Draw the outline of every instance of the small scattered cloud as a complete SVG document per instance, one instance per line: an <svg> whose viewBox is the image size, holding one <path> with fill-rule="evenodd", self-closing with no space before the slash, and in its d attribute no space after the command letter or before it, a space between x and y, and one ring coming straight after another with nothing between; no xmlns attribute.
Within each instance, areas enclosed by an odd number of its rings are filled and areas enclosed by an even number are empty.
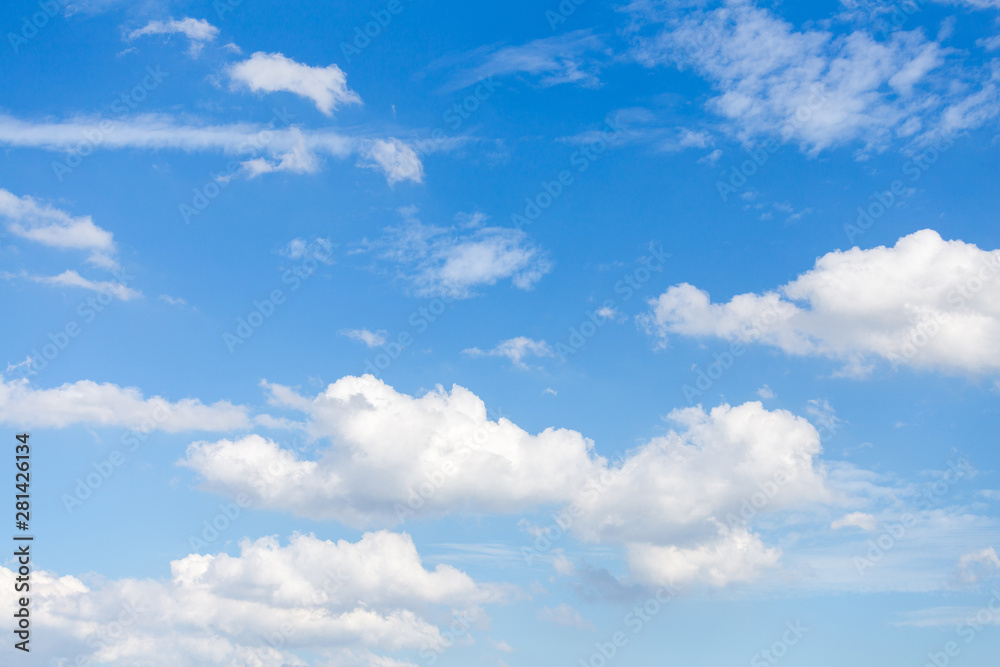
<svg viewBox="0 0 1000 667"><path fill-rule="evenodd" d="M340 334L349 338L363 343L369 348L375 348L385 344L387 339L387 332L384 330L379 330L375 332L363 328L361 329L350 329L342 330Z"/></svg>
<svg viewBox="0 0 1000 667"><path fill-rule="evenodd" d="M861 512L855 512L846 515L832 522L830 527L835 530L850 527L855 527L867 532L874 532L877 528L877 521L875 517L869 514Z"/></svg>
<svg viewBox="0 0 1000 667"><path fill-rule="evenodd" d="M203 19L196 19L187 17L179 20L173 19L165 21L154 20L149 22L146 26L132 31L127 35L127 39L131 41L143 36L156 35L167 35L180 34L185 36L190 41L189 54L193 57L198 55L205 44L214 40L219 35L219 29Z"/></svg>
<svg viewBox="0 0 1000 667"><path fill-rule="evenodd" d="M316 237L311 242L301 237L297 237L289 242L285 247L281 248L277 253L291 260L300 260L308 258L312 258L327 264L333 264L332 253L334 245L329 238Z"/></svg>
<svg viewBox="0 0 1000 667"><path fill-rule="evenodd" d="M378 258L396 265L401 277L411 284L417 295L424 296L443 296L459 299L474 296L478 288L508 279L518 289L530 290L552 267L544 252L534 244L524 231L512 228L485 226L483 215L459 216L459 225L448 227L426 225L416 218L416 208L408 207L399 210L404 219L403 224L385 229L384 237L374 242L366 242L366 250L373 252Z"/></svg>
<svg viewBox="0 0 1000 667"><path fill-rule="evenodd" d="M457 90L491 77L502 77L520 74L536 78L539 86L546 87L570 83L592 88L601 85L597 75L607 58L606 50L602 39L587 30L578 30L564 34L535 40L522 45L497 47L484 47L453 57L440 60L433 64L434 68L457 66L460 70L448 86L447 90Z"/></svg>
<svg viewBox="0 0 1000 667"><path fill-rule="evenodd" d="M716 149L699 159L697 161L698 164L705 164L709 166L714 166L724 153L721 149Z"/></svg>
<svg viewBox="0 0 1000 667"><path fill-rule="evenodd" d="M326 67L311 66L296 62L280 53L256 52L248 59L230 67L228 73L235 86L243 86L255 92L271 93L280 91L289 92L310 99L324 115L331 116L337 108L346 104L361 104L361 97L347 86L345 73L334 63Z"/></svg>
<svg viewBox="0 0 1000 667"><path fill-rule="evenodd" d="M32 275L26 276L32 281L40 284L57 287L71 287L106 293L122 301L126 301L142 297L142 293L126 286L122 283L109 281L94 281L84 278L74 270L67 270L55 276L42 276Z"/></svg>
<svg viewBox="0 0 1000 667"><path fill-rule="evenodd" d="M957 566L956 577L959 583L965 585L975 585L1000 573L1000 560L994 547L987 547L961 555Z"/></svg>
<svg viewBox="0 0 1000 667"><path fill-rule="evenodd" d="M174 306L183 307L187 305L187 301L183 298L175 297L165 294L161 294L158 298L162 301L170 305Z"/></svg>
<svg viewBox="0 0 1000 667"><path fill-rule="evenodd" d="M595 631L596 629L592 623L584 618L576 609L565 603L553 608L546 606L538 612L538 619L549 622L562 627L574 628Z"/></svg>
<svg viewBox="0 0 1000 667"><path fill-rule="evenodd" d="M471 348L463 350L463 354L471 357L494 356L499 356L509 358L517 368L528 369L528 365L523 360L528 357L550 357L555 355L552 349L544 340L534 340L525 336L520 336L502 341L496 346L488 351L484 351L478 348Z"/></svg>
<svg viewBox="0 0 1000 667"><path fill-rule="evenodd" d="M90 216L74 216L53 206L41 203L28 196L19 197L0 187L0 219L10 234L53 248L85 250L90 252L87 263L113 271L119 266L114 258L116 249L112 233L96 225Z"/></svg>
<svg viewBox="0 0 1000 667"><path fill-rule="evenodd" d="M367 142L361 152L362 159L359 163L360 166L382 171L390 185L406 180L418 183L422 183L424 174L422 162L413 147L395 138L377 139Z"/></svg>
<svg viewBox="0 0 1000 667"><path fill-rule="evenodd" d="M757 390L757 394L760 398L765 399L771 399L776 397L776 395L770 387L766 384Z"/></svg>

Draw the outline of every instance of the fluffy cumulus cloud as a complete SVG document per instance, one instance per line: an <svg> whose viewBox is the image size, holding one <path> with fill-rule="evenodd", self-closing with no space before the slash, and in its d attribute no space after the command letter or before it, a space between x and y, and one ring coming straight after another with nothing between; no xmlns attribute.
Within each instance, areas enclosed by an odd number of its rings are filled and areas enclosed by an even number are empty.
<svg viewBox="0 0 1000 667"><path fill-rule="evenodd" d="M213 41L219 35L219 29L203 19L196 19L187 17L179 20L173 19L165 21L153 20L143 27L132 31L126 36L130 41L139 37L153 35L167 35L180 34L185 36L190 42L189 54L196 56L201 50L205 43Z"/></svg>
<svg viewBox="0 0 1000 667"><path fill-rule="evenodd" d="M831 252L817 259L814 268L772 292L739 294L726 303L712 303L707 293L687 283L673 286L654 300L647 322L658 335L712 336L747 343L751 341L779 348L789 354L825 356L845 361L844 373L861 376L872 372L875 360L884 360L896 367L934 368L956 373L996 373L1000 366L1000 253L957 240L946 241L934 230L921 230L898 240L895 246Z"/></svg>
<svg viewBox="0 0 1000 667"><path fill-rule="evenodd" d="M453 80L448 88L459 89L491 77L500 77L520 74L536 78L539 85L545 87L569 83L596 88L600 83L597 74L601 66L600 55L605 49L602 39L586 30L579 30L560 35L539 39L520 45L495 48L486 47L445 60L439 61L433 66L456 64L463 69Z"/></svg>
<svg viewBox="0 0 1000 667"><path fill-rule="evenodd" d="M149 665L150 656L158 656L158 664L185 666L251 664L279 667L310 664L296 653L318 654L333 664L404 664L374 653L429 650L443 643L442 631L429 618L448 619L450 609L473 619L485 617L480 605L505 601L509 587L476 583L467 574L447 565L426 569L409 535L384 532L367 533L357 542L319 540L312 536L296 535L283 547L274 537L241 542L239 554L190 555L172 562L169 581L145 579L98 580L89 585L80 579L41 571L33 572L32 620L48 640L32 650L42 652L40 659L66 658L72 664ZM14 572L0 566L0 582L13 587ZM8 595L4 607L10 617L14 600Z"/></svg>
<svg viewBox="0 0 1000 667"><path fill-rule="evenodd" d="M681 428L646 443L615 465L595 453L592 442L576 431L550 428L532 435L503 417L491 419L482 400L464 388L437 389L419 397L402 394L372 376L342 378L316 397L306 397L280 385L268 385L272 404L306 414L302 429L328 445L310 459L260 436L191 444L182 464L199 472L206 488L228 495L248 494L257 506L284 510L318 519L334 519L359 527L394 525L410 518L467 512L511 513L560 504L570 513L573 534L584 541L623 545L635 566L632 577L649 584L705 583L713 586L748 579L777 562L779 551L766 546L740 519L748 502L763 512L778 512L803 503L835 501L819 462L820 436L809 422L785 411L767 411L758 403L674 411L669 417Z"/></svg>
<svg viewBox="0 0 1000 667"><path fill-rule="evenodd" d="M382 171L391 185L406 180L419 183L423 181L423 166L415 150L410 146L395 138L377 139L366 144L362 151L362 166Z"/></svg>
<svg viewBox="0 0 1000 667"><path fill-rule="evenodd" d="M505 418L489 419L484 403L469 390L456 386L449 392L439 388L419 397L402 394L370 375L342 378L314 398L304 397L283 386L269 385L272 404L306 413L306 431L314 438L328 439L332 445L316 460L305 460L273 441L254 435L238 440L196 443L190 446L184 464L201 473L208 488L225 493L249 493L260 506L285 509L313 518L334 518L354 526L392 525L414 514L415 509L430 516L461 510L506 513L567 498L578 485L598 471L603 461L592 454L593 443L574 431L551 428L533 436ZM252 485L249 479L260 479L259 470L269 469L266 485Z"/></svg>
<svg viewBox="0 0 1000 667"><path fill-rule="evenodd" d="M531 289L552 267L544 252L536 246L521 229L484 226L485 217L478 214L462 218L459 227L442 227L422 224L416 217L416 208L410 207L400 211L404 218L403 225L387 228L384 237L370 244L369 248L381 258L396 265L402 277L411 284L417 294L423 296L443 296L451 298L467 298L475 295L477 288L509 279L519 289Z"/></svg>
<svg viewBox="0 0 1000 667"><path fill-rule="evenodd" d="M921 30L896 30L880 40L864 29L839 35L820 29L799 29L770 10L742 0L729 0L711 9L694 2L683 8L664 9L658 2L636 2L630 7L636 20L632 57L648 67L667 65L693 69L718 92L708 103L740 140L751 142L777 135L781 140L795 141L812 152L858 140L877 150L896 137L914 137L938 130L955 131L976 126L997 115L1000 105L995 72L949 65L950 49L926 38Z"/></svg>
<svg viewBox="0 0 1000 667"><path fill-rule="evenodd" d="M96 225L90 216L75 216L26 196L19 197L0 187L0 217L8 233L49 247L89 251L88 262L101 268L114 268L118 265L113 258L116 249L112 233Z"/></svg>
<svg viewBox="0 0 1000 667"><path fill-rule="evenodd" d="M361 98L347 86L345 74L335 63L325 67L311 66L297 62L279 53L256 52L248 59L231 66L229 73L234 85L247 87L250 91L270 93L281 91L289 92L312 100L319 111L329 117L338 107L348 104L361 104Z"/></svg>
<svg viewBox="0 0 1000 667"><path fill-rule="evenodd" d="M61 428L77 424L152 429L174 432L199 430L221 432L249 428L252 423L247 408L222 401L207 405L198 400L189 398L171 402L157 396L145 398L139 389L86 380L69 383L50 389L33 388L27 379L7 380L0 378L0 422L38 428Z"/></svg>

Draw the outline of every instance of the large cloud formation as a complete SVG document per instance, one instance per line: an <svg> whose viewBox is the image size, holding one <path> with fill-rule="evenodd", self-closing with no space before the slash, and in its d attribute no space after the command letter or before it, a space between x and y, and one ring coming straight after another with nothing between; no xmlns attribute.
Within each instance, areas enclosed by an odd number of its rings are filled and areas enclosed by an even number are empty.
<svg viewBox="0 0 1000 667"><path fill-rule="evenodd" d="M320 540L313 536L296 535L283 547L273 537L242 541L238 556L193 554L172 562L170 580L120 579L87 584L79 578L38 571L32 573L32 620L46 641L31 650L42 659L67 659L69 664L150 665L150 656L157 656L156 664L188 666L250 664L277 667L310 664L295 655L298 650L316 653L339 664L391 665L404 664L371 651L433 651L443 642L442 630L427 618L450 619L453 612L461 615L466 625L484 616L480 605L505 601L510 587L476 583L467 574L445 564L426 570L409 535L384 532L367 533L357 542ZM12 591L15 572L0 566L0 583ZM12 616L13 597L5 596L4 609Z"/></svg>
<svg viewBox="0 0 1000 667"><path fill-rule="evenodd" d="M465 512L513 513L549 506L560 507L580 539L626 546L635 577L649 583L701 582L719 584L752 578L760 568L777 563L778 551L767 548L745 525L731 521L754 494L767 493L766 511L776 511L797 503L831 500L824 473L815 460L821 451L819 434L808 421L785 411L767 411L758 401L738 406L721 405L706 413L700 406L672 412L669 417L681 428L641 446L616 465L595 453L593 443L576 431L550 428L532 435L501 416L492 421L482 400L463 387L438 388L419 397L402 394L372 376L341 378L316 397L305 397L281 385L268 385L272 404L306 414L303 430L330 445L310 460L260 435L191 444L182 464L200 473L207 488L229 496L247 494L257 507L280 509L318 519L334 519L357 527L392 526L415 515L434 516Z"/></svg>
<svg viewBox="0 0 1000 667"><path fill-rule="evenodd" d="M1000 250L987 251L959 240L946 241L936 232L927 228L902 238L894 246L831 252L817 259L814 268L772 292L739 294L726 303L712 303L707 293L687 283L673 286L651 302L653 309L647 320L658 335L712 336L732 341L753 342L773 346L793 355L824 356L844 361L846 374L861 376L872 372L875 360L886 360L894 367L934 368L955 373L996 373L1000 366Z"/></svg>

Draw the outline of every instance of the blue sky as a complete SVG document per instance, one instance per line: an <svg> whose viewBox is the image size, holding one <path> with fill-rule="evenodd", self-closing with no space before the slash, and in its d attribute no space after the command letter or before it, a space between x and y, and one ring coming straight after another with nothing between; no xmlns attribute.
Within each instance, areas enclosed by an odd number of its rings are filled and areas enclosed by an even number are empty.
<svg viewBox="0 0 1000 667"><path fill-rule="evenodd" d="M995 436L1000 386L1000 237L996 227L1000 83L1000 6L992 0L815 3L683 2L481 4L430 2L318 3L58 0L6 3L0 11L0 219L3 304L0 419L9 434L31 432L34 557L32 654L4 645L5 662L36 665L708 665L992 665L1000 643L999 490ZM0 567L4 590L12 590L13 560Z"/></svg>

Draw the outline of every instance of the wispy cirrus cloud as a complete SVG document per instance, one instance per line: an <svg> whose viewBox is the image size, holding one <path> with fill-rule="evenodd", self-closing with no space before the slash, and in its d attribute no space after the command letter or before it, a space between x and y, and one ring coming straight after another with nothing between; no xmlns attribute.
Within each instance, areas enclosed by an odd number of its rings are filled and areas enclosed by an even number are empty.
<svg viewBox="0 0 1000 667"><path fill-rule="evenodd" d="M0 114L0 145L66 152L75 151L85 143L82 137L93 136L103 137L97 147L104 150L123 149L202 151L215 151L236 156L250 156L243 163L247 175L252 176L273 171L288 171L294 173L316 173L322 166L321 157L345 158L353 154L367 155L374 139L348 135L332 130L310 130L293 127L277 129L270 125L255 123L238 123L218 125L179 122L175 117L161 114L147 114L116 121L112 133L102 129L100 117L74 118L61 121L41 122L27 121ZM405 179L420 183L423 172L419 159L408 145L393 138L383 140L393 144L398 157L373 162L391 184Z"/></svg>
<svg viewBox="0 0 1000 667"><path fill-rule="evenodd" d="M518 368L527 370L528 366L523 360L528 357L549 357L554 356L554 350L543 340L536 340L522 336L502 341L490 350L484 351L476 347L463 350L463 354L471 357L492 356L499 356L508 358Z"/></svg>
<svg viewBox="0 0 1000 667"><path fill-rule="evenodd" d="M182 19L156 20L151 21L142 27L131 31L127 34L127 39L131 41L143 36L158 35L173 35L178 34L183 35L190 41L189 54L193 57L198 55L206 43L215 40L219 33L219 29L203 19L197 19L186 17Z"/></svg>
<svg viewBox="0 0 1000 667"><path fill-rule="evenodd" d="M894 139L912 140L938 131L955 132L979 126L1000 114L1000 76L994 66L965 65L954 50L924 36L922 30L896 30L881 40L863 29L839 34L816 28L800 29L768 8L736 0L667 8L659 3L643 1L630 4L632 16L630 57L647 67L670 66L693 70L707 81L717 94L708 101L708 108L726 122L722 127L744 143L776 136L813 153L835 146L861 142L864 151L881 151Z"/></svg>
<svg viewBox="0 0 1000 667"><path fill-rule="evenodd" d="M600 85L598 73L609 55L602 38L587 30L578 30L566 34L534 40L521 45L507 46L486 46L463 54L442 59L431 65L436 69L458 69L446 86L446 90L457 90L487 78L523 75L537 81L538 85L545 87L571 83L587 87L596 87Z"/></svg>
<svg viewBox="0 0 1000 667"><path fill-rule="evenodd" d="M485 217L480 214L465 217L462 224L450 227L441 227L423 224L416 216L416 208L410 207L399 210L405 221L400 225L386 228L384 237L366 244L366 249L383 261L391 263L417 294L425 296L447 296L453 298L467 298L475 295L478 289L507 279L518 289L530 290L552 267L544 252L534 244L523 231L511 228L484 226Z"/></svg>

